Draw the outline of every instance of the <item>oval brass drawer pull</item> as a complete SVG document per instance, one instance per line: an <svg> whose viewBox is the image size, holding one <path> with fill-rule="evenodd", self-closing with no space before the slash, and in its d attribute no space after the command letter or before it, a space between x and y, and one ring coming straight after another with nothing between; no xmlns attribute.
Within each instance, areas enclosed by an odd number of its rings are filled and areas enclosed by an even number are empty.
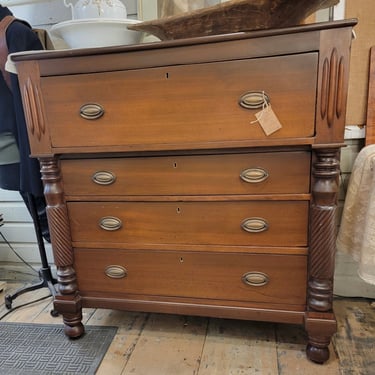
<svg viewBox="0 0 375 375"><path fill-rule="evenodd" d="M119 218L110 216L106 217L100 218L99 225L101 229L109 231L114 231L119 230L122 226L122 222Z"/></svg>
<svg viewBox="0 0 375 375"><path fill-rule="evenodd" d="M260 168L250 168L242 171L240 175L240 178L244 181L248 183L259 183L264 181L269 177L269 173L265 170L264 169L259 167Z"/></svg>
<svg viewBox="0 0 375 375"><path fill-rule="evenodd" d="M99 185L109 185L115 182L116 178L116 175L111 172L107 171L98 171L93 174L92 179L93 182Z"/></svg>
<svg viewBox="0 0 375 375"><path fill-rule="evenodd" d="M95 120L101 117L104 113L104 109L100 104L92 103L89 103L82 105L80 109L80 116L85 119L90 120Z"/></svg>
<svg viewBox="0 0 375 375"><path fill-rule="evenodd" d="M243 283L250 286L254 286L257 287L267 285L269 281L269 276L266 274L261 272L253 271L252 272L248 272L243 275L242 278Z"/></svg>
<svg viewBox="0 0 375 375"><path fill-rule="evenodd" d="M244 93L239 99L239 105L244 108L247 109L261 109L265 106L269 104L270 104L270 99L268 95L264 92L262 91L251 91Z"/></svg>
<svg viewBox="0 0 375 375"><path fill-rule="evenodd" d="M124 267L117 265L111 265L106 267L105 272L106 276L110 277L111 278L118 279L125 278L127 275L127 271Z"/></svg>
<svg viewBox="0 0 375 375"><path fill-rule="evenodd" d="M261 218L253 217L254 218L249 218L244 220L241 224L242 229L247 232L252 233L260 233L266 231L269 227L268 223L265 219Z"/></svg>

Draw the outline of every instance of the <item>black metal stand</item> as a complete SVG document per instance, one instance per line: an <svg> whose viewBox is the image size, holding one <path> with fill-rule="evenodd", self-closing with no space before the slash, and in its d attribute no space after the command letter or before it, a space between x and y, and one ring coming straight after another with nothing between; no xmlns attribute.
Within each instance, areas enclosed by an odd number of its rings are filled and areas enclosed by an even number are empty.
<svg viewBox="0 0 375 375"><path fill-rule="evenodd" d="M42 266L39 272L39 277L41 281L39 283L26 287L22 288L18 290L13 294L9 294L5 296L5 305L7 309L12 309L12 302L19 296L25 293L40 289L45 287L49 289L53 297L54 297L56 293L55 284L57 284L57 280L53 278L49 264L47 259L41 227L40 222L37 211L35 200L32 194L27 194L27 198L28 200L30 213L32 217L34 225L40 256ZM51 310L51 316L57 316L58 314L55 310Z"/></svg>

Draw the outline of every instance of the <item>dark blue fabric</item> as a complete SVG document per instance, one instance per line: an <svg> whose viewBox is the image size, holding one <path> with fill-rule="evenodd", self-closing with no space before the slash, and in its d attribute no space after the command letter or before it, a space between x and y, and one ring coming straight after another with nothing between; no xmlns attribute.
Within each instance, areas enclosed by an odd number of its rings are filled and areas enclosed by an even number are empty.
<svg viewBox="0 0 375 375"><path fill-rule="evenodd" d="M14 173L10 176L8 166L6 173L0 173L0 187L6 188L10 190L17 190L39 196L43 196L43 186L40 177L40 166L38 160L30 157L30 148L27 133L26 125L17 75L11 74L11 81L12 91L7 87L3 77L0 77L0 133L7 131L13 132L19 148L20 156L20 161L19 165L13 163ZM9 53L33 50L41 50L43 47L39 39L26 22L16 20L7 28L6 37ZM0 6L0 21L6 16L12 14L8 8ZM18 172L19 178L18 182L16 176Z"/></svg>
<svg viewBox="0 0 375 375"><path fill-rule="evenodd" d="M45 240L50 241L50 237L46 213L46 204L43 192L43 185L41 179L39 160L30 157L30 147L28 139L26 124L22 103L17 75L11 74L11 91L7 86L1 72L0 75L0 134L3 132L11 132L16 139L20 155L20 163L9 164L0 166L0 187L4 189L19 191L33 219ZM18 20L14 20L9 26L6 32L6 39L9 53L33 50L41 50L43 47L39 39L26 22ZM0 5L0 22L6 15L12 15L9 9ZM30 209L30 199L33 199L35 207L37 211L37 217L33 217L33 210Z"/></svg>

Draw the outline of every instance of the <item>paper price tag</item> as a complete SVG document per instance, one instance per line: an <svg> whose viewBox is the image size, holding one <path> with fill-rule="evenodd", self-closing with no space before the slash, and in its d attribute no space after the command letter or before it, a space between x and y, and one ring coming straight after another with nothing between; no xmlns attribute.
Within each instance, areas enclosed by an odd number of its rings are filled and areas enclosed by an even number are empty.
<svg viewBox="0 0 375 375"><path fill-rule="evenodd" d="M267 105L260 111L255 114L255 116L257 120L261 126L265 134L268 136L272 134L282 128L282 126L276 115L273 110L272 111L271 105Z"/></svg>

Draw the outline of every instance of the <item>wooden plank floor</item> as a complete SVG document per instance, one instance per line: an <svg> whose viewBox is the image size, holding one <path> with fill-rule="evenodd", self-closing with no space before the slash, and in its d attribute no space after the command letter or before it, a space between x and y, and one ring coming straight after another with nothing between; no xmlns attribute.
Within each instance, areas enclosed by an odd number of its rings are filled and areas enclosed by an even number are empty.
<svg viewBox="0 0 375 375"><path fill-rule="evenodd" d="M302 327L291 325L161 314L138 313L99 309L84 309L84 324L118 326L118 331L96 374L103 375L203 375L282 374L289 375L297 374L312 375L317 373L325 375L337 374L364 375L375 373L374 353L375 339L375 306L372 301L364 299L342 299L336 298L334 305L338 321L338 330L331 345L331 357L325 365L319 365L309 362L305 357L306 336ZM61 317L53 318L50 313L52 306L51 297L28 306L17 309L4 316L8 311L4 305L4 296L21 285L8 282L6 290L0 293L0 316L2 321L46 323L61 324ZM41 289L17 298L13 303L13 307L48 295L48 289Z"/></svg>

